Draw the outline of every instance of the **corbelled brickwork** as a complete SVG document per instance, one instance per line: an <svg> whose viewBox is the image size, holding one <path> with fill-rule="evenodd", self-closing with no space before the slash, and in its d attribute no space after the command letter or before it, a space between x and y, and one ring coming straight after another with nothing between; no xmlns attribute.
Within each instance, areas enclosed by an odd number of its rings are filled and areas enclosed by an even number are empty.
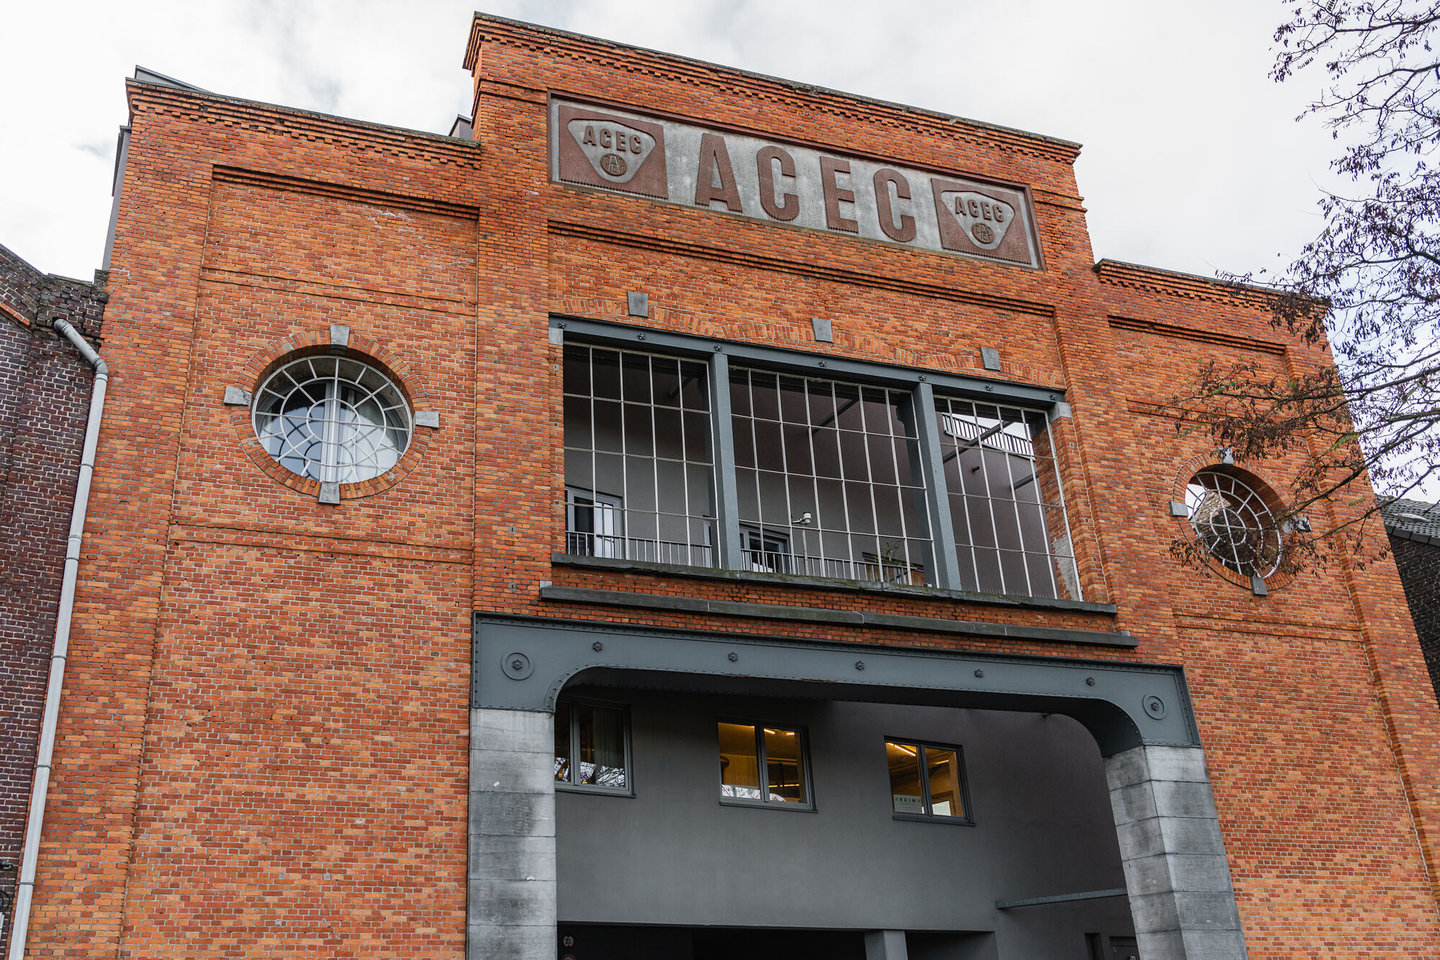
<svg viewBox="0 0 1440 960"><path fill-rule="evenodd" d="M1320 351L1276 338L1262 297L1146 268L1094 262L1073 169L1075 146L483 17L469 39L476 94L473 144L144 84L129 86L132 137L114 246L106 355L114 371L95 490L34 920L33 957L460 957L464 954L470 617L475 610L780 637L1183 665L1194 701L1241 924L1252 956L1432 957L1440 948L1434 877L1440 832L1440 715L1390 562L1313 571L1261 598L1214 572L1178 568L1167 549L1181 530L1168 507L1214 451L1157 412L1200 358L1251 358L1280 373L1322 363ZM560 350L548 333L557 315L1056 388L1071 410L1055 427L1073 537L1087 594L1115 607L1045 609L923 592L901 595L555 563L564 541ZM1034 205L1042 269L934 254L549 182L546 97L553 91L900 165L1027 185ZM404 371L403 385L440 414L439 428L405 454L399 481L348 492L336 506L256 465L223 396L295 343L322 346L330 324L342 324ZM541 584L1134 634L1135 649L543 600ZM1278 487L1299 465L1298 459L1243 466ZM628 316L627 292L649 293L649 316ZM834 343L816 343L810 318L830 318ZM1000 371L984 369L981 348L999 350ZM470 866L471 877L501 876L504 866Z"/></svg>
<svg viewBox="0 0 1440 960"><path fill-rule="evenodd" d="M42 274L6 248L0 247L0 714L0 862L0 903L7 904L13 894L22 848L55 627L68 529L93 376L90 365L49 329L51 320L64 317L91 339L98 338L106 297L103 286ZM9 927L7 907L0 949L7 943Z"/></svg>

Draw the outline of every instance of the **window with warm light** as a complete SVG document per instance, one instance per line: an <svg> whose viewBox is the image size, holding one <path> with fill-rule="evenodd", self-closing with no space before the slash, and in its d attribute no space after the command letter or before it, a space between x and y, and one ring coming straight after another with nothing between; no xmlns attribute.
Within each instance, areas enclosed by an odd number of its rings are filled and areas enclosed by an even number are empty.
<svg viewBox="0 0 1440 960"><path fill-rule="evenodd" d="M960 747L893 739L885 743L889 773L893 813L897 819L934 819L960 823L972 823L963 766L963 754Z"/></svg>
<svg viewBox="0 0 1440 960"><path fill-rule="evenodd" d="M798 728L722 720L717 723L720 770L720 793L722 801L807 809L812 808L804 731Z"/></svg>

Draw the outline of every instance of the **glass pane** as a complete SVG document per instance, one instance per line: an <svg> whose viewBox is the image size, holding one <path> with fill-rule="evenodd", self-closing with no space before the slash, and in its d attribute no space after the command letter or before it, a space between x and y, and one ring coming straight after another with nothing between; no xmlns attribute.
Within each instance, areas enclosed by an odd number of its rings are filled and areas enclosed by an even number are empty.
<svg viewBox="0 0 1440 960"><path fill-rule="evenodd" d="M920 774L919 749L916 745L886 741L886 751L889 768L893 811L897 813L924 814L923 791Z"/></svg>
<svg viewBox="0 0 1440 960"><path fill-rule="evenodd" d="M966 817L960 785L959 757L956 750L930 746L924 748L930 795L930 811L934 816L955 817L961 818Z"/></svg>
<svg viewBox="0 0 1440 960"><path fill-rule="evenodd" d="M626 402L623 406L624 430L624 448L626 453L647 456L653 454L653 437L654 425L652 419L652 408L646 405Z"/></svg>
<svg viewBox="0 0 1440 960"><path fill-rule="evenodd" d="M686 362L681 364L682 387L680 397L682 405L688 410L708 412L710 408L707 369L704 364Z"/></svg>
<svg viewBox="0 0 1440 960"><path fill-rule="evenodd" d="M569 782L571 767L571 741L571 713L569 701L562 700L557 703L554 721L555 756L554 765L554 780L561 782Z"/></svg>
<svg viewBox="0 0 1440 960"><path fill-rule="evenodd" d="M801 736L797 730L767 727L763 731L767 773L768 799L773 802L806 803L807 797L804 776Z"/></svg>
<svg viewBox="0 0 1440 960"><path fill-rule="evenodd" d="M593 397L620 400L620 358L617 352L609 350L594 349L591 356L591 372Z"/></svg>
<svg viewBox="0 0 1440 960"><path fill-rule="evenodd" d="M754 725L719 722L717 726L719 736L722 797L758 800L762 799L756 751L756 734Z"/></svg>
<svg viewBox="0 0 1440 960"><path fill-rule="evenodd" d="M579 738L577 783L622 789L628 785L624 760L624 715L621 709L582 704L573 706L577 716Z"/></svg>
<svg viewBox="0 0 1440 960"><path fill-rule="evenodd" d="M677 360L661 357L651 357L654 395L654 403L661 406L678 407L680 403L681 381L679 374L680 368Z"/></svg>
<svg viewBox="0 0 1440 960"><path fill-rule="evenodd" d="M623 400L649 404L652 400L649 355L626 352L623 356L622 371L622 380Z"/></svg>

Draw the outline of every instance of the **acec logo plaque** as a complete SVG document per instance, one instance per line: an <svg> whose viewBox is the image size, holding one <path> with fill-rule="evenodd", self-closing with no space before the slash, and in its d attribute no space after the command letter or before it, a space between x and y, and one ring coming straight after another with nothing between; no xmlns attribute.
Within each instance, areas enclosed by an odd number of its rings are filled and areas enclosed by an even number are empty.
<svg viewBox="0 0 1440 960"><path fill-rule="evenodd" d="M563 132L557 138L559 180L602 187L663 199L668 196L663 126L645 121L561 104L557 120Z"/></svg>
<svg viewBox="0 0 1440 960"><path fill-rule="evenodd" d="M1030 263L1031 253L1023 230L1010 230L1017 217L1017 204L1022 202L1020 196L998 188L979 190L976 184L931 178L932 187L941 244L945 250L991 256L1022 263Z"/></svg>

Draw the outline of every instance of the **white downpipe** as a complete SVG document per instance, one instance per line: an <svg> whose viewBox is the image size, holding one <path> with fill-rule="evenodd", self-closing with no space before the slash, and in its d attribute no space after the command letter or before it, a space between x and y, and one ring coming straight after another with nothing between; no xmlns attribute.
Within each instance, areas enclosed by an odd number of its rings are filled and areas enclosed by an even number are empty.
<svg viewBox="0 0 1440 960"><path fill-rule="evenodd" d="M8 960L23 960L53 755L54 743L59 714L84 525L108 378L108 366L68 320L57 319L51 324L56 331L70 341L95 370L94 380L64 564L61 592L46 695L42 729L39 743L20 874L18 880Z"/></svg>

